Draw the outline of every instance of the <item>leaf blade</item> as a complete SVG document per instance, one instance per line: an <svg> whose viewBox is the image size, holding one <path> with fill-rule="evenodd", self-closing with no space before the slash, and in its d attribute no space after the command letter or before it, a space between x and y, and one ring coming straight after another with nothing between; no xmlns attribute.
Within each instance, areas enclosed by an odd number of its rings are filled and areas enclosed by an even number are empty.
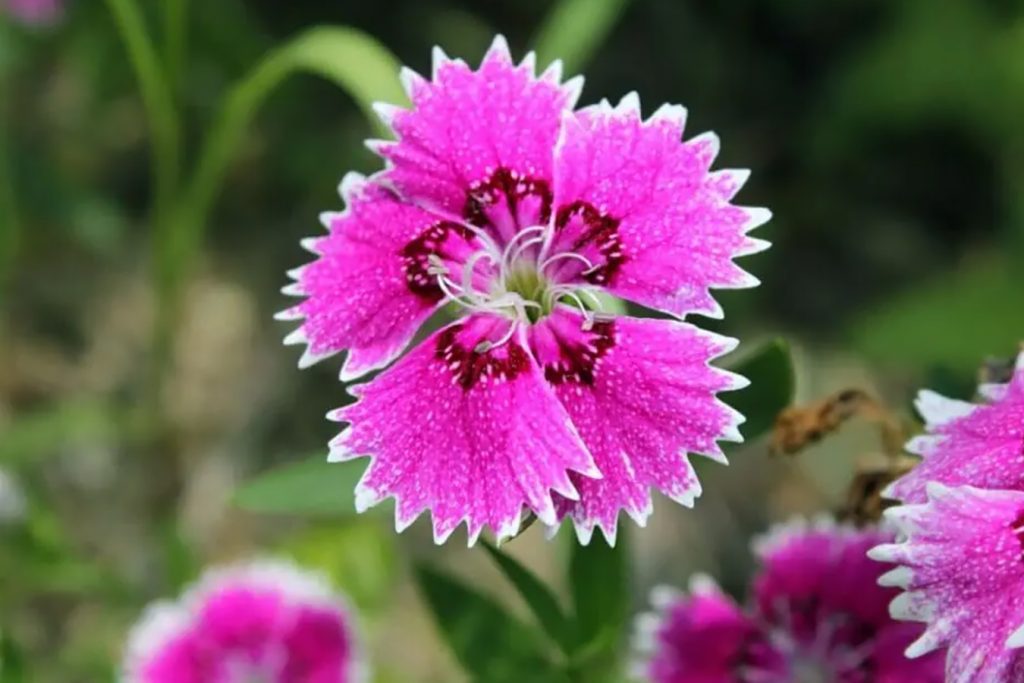
<svg viewBox="0 0 1024 683"><path fill-rule="evenodd" d="M483 546L508 580L513 584L544 630L560 647L567 654L571 652L575 644L574 626L566 615L553 592L529 570L516 560L488 542L483 540Z"/></svg>
<svg viewBox="0 0 1024 683"><path fill-rule="evenodd" d="M568 683L552 665L531 630L510 614L492 599L469 587L453 577L423 564L418 564L415 568L417 583L450 649L474 681L493 683L518 683L523 680L524 672L529 672L530 680L540 683Z"/></svg>
<svg viewBox="0 0 1024 683"><path fill-rule="evenodd" d="M722 400L745 416L747 420L739 427L746 440L754 440L770 430L778 414L793 402L795 390L795 373L789 346L785 340L778 338L763 345L731 365L728 369L746 377L751 383L744 389L724 394Z"/></svg>
<svg viewBox="0 0 1024 683"><path fill-rule="evenodd" d="M235 492L234 503L247 511L270 514L349 516L356 514L353 492L362 475L363 465L357 461L330 463L321 456L315 458L277 467L256 477L243 485Z"/></svg>
<svg viewBox="0 0 1024 683"><path fill-rule="evenodd" d="M602 535L596 533L587 546L573 542L569 568L569 578L572 594L575 623L578 634L578 653L586 652L588 661L598 665L615 654L615 650L621 640L628 618L630 607L627 540L625 529L619 529L615 547L609 546Z"/></svg>

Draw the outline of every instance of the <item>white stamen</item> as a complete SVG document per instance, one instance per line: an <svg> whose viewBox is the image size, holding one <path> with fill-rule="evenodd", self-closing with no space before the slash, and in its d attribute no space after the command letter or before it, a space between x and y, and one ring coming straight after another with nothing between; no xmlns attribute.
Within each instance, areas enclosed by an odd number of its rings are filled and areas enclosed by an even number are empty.
<svg viewBox="0 0 1024 683"><path fill-rule="evenodd" d="M548 258L541 263L538 270L543 273L547 267L548 267L553 263L563 259L574 259L582 262L588 267L588 271L593 271L596 267L589 259L579 254L572 252L563 252Z"/></svg>

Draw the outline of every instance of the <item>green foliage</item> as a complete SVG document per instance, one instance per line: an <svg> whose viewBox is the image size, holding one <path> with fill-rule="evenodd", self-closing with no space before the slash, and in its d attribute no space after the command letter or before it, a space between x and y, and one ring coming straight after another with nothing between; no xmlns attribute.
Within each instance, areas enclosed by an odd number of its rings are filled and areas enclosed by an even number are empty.
<svg viewBox="0 0 1024 683"><path fill-rule="evenodd" d="M628 556L628 544L625 529L619 529L615 547L609 546L602 534L596 533L586 547L573 541L568 573L576 625L580 646L575 654L574 665L578 670L591 673L584 680L606 680L607 676L617 674L617 654L622 644L630 607Z"/></svg>
<svg viewBox="0 0 1024 683"><path fill-rule="evenodd" d="M2 625L0 625L0 680L4 683L27 683L28 679L25 657L9 632L5 631Z"/></svg>
<svg viewBox="0 0 1024 683"><path fill-rule="evenodd" d="M731 365L729 369L747 378L750 382L749 387L722 395L723 400L746 417L746 422L739 428L747 441L755 439L771 429L777 415L793 401L795 389L795 374L788 344L783 339L777 339L763 345Z"/></svg>
<svg viewBox="0 0 1024 683"><path fill-rule="evenodd" d="M515 587L549 637L568 655L575 649L577 640L575 626L566 615L554 593L530 571L516 560L485 540L483 546L505 576Z"/></svg>
<svg viewBox="0 0 1024 683"><path fill-rule="evenodd" d="M278 467L257 477L243 486L236 492L235 501L240 507L254 512L284 514L347 516L355 514L352 494L365 468L365 462L359 460L340 463L330 463L321 455L303 461Z"/></svg>
<svg viewBox="0 0 1024 683"><path fill-rule="evenodd" d="M535 42L539 65L545 65L557 59L562 59L566 74L571 75L581 70L600 47L613 28L617 20L630 0L560 0L555 5L537 34Z"/></svg>
<svg viewBox="0 0 1024 683"><path fill-rule="evenodd" d="M183 279L190 271L207 227L212 206L223 184L228 168L262 103L291 75L306 73L327 79L349 94L379 131L384 129L371 109L374 102L404 103L406 99L398 80L399 64L393 55L367 34L345 27L317 27L307 31L271 52L229 91L213 119L196 167L173 214L169 216L157 239L158 285L165 311L157 335L166 336L173 321Z"/></svg>
<svg viewBox="0 0 1024 683"><path fill-rule="evenodd" d="M39 458L51 455L67 444L111 439L116 436L129 439L135 438L145 430L145 424L137 412L120 412L112 406L98 401L67 401L22 416L17 423L6 429L0 442L0 465L12 467L26 466Z"/></svg>
<svg viewBox="0 0 1024 683"><path fill-rule="evenodd" d="M932 364L941 364L962 372L972 372L986 356L1011 356L1024 335L1024 281L1020 276L1020 271L1006 255L992 255L969 264L961 270L909 291L863 316L852 329L854 345L869 357L883 364L920 367Z"/></svg>
<svg viewBox="0 0 1024 683"><path fill-rule="evenodd" d="M285 541L281 548L303 566L318 569L330 577L334 585L341 589L364 614L373 614L386 607L394 594L399 565L393 529L375 519L357 519L339 523L333 520L308 527Z"/></svg>
<svg viewBox="0 0 1024 683"><path fill-rule="evenodd" d="M469 587L453 577L424 565L417 565L416 575L421 591L433 614L443 637L460 663L475 681L482 683L520 683L525 673L529 671L530 680L540 683L568 683L569 679L557 671L543 645L533 630L513 616L492 599Z"/></svg>

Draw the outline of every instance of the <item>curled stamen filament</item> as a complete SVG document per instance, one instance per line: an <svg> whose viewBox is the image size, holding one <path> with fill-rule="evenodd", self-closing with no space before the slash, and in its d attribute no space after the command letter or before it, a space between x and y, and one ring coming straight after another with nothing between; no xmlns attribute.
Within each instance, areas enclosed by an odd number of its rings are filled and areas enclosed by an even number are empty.
<svg viewBox="0 0 1024 683"><path fill-rule="evenodd" d="M509 328L503 336L498 340L494 342L487 340L482 341L475 346L475 353L484 353L493 349L501 346L511 340L516 331L520 321L517 319L510 321Z"/></svg>
<svg viewBox="0 0 1024 683"><path fill-rule="evenodd" d="M485 258L494 263L493 255L486 251L481 251L473 254L466 262L463 267L463 273L461 290L471 299L479 303L485 302L485 295L477 291L472 285L472 280L476 263Z"/></svg>
<svg viewBox="0 0 1024 683"><path fill-rule="evenodd" d="M506 264L510 264L514 262L525 246L520 247L511 258L510 257L517 242L527 236L536 233L542 234L548 229L544 226L532 226L519 231L510 239L502 254L502 261ZM543 242L543 235L539 240ZM532 239L526 241L534 243Z"/></svg>
<svg viewBox="0 0 1024 683"><path fill-rule="evenodd" d="M592 270L596 267L589 259L579 254L572 252L562 252L546 259L540 264L539 269L542 272L553 263L565 259L572 259L580 261L586 265L588 271Z"/></svg>
<svg viewBox="0 0 1024 683"><path fill-rule="evenodd" d="M545 241L546 237L542 235L525 241L515 250L507 264L509 268L519 257L524 251L534 245L542 243Z"/></svg>
<svg viewBox="0 0 1024 683"><path fill-rule="evenodd" d="M460 223L460 225L475 235L481 242L485 251L493 257L493 262L499 264L502 262L503 256L502 250L497 245L497 244L487 232L467 222Z"/></svg>
<svg viewBox="0 0 1024 683"><path fill-rule="evenodd" d="M563 296L572 299L580 311L584 319L582 327L583 331L588 331L592 328L595 321L593 313L588 309L574 289L566 286L557 286L549 290L549 301L553 303Z"/></svg>

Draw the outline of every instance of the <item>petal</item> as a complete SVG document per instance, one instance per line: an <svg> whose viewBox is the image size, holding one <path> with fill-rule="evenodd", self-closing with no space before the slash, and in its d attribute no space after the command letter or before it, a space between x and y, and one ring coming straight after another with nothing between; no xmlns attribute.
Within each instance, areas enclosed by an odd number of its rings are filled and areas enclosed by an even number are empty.
<svg viewBox="0 0 1024 683"><path fill-rule="evenodd" d="M634 649L640 657L633 667L638 678L655 683L733 683L744 679L780 683L788 679L785 663L780 655L768 642L755 623L708 577L699 574L691 582L689 595L659 586L652 594L652 601L657 611L639 615L635 623Z"/></svg>
<svg viewBox="0 0 1024 683"><path fill-rule="evenodd" d="M397 136L397 142L373 142L370 146L391 164L383 176L405 196L446 214L470 219L479 227L491 226L498 241L507 241L518 228L545 223L550 214L552 153L559 131L562 111L573 107L582 83L579 79L560 84L560 65L556 64L539 77L534 74L532 54L520 66L513 63L504 39L499 36L475 72L460 60L452 60L435 51L434 75L430 82L407 70L404 77L412 109L389 109L385 117Z"/></svg>
<svg viewBox="0 0 1024 683"><path fill-rule="evenodd" d="M605 103L565 117L555 161L555 239L549 254L576 253L590 260L590 266L577 259L567 259L549 272L560 282L583 282L604 286L616 295L679 316L694 312L720 318L721 310L708 291L712 288L754 287L758 281L735 264L733 258L764 249L768 244L745 234L771 217L767 210L735 206L729 202L745 181L748 171L708 171L718 149L717 138L708 134L681 143L685 109L665 106L643 122L635 94L613 109Z"/></svg>
<svg viewBox="0 0 1024 683"><path fill-rule="evenodd" d="M1018 369L1012 382L1001 392L989 392L1000 397L990 404L972 404L948 399L929 391L921 391L916 403L918 410L926 420L927 433L908 442L907 450L923 457L922 461L885 491L885 496L909 503L923 502L926 498L925 490L928 483L934 481L950 486L967 484L983 488L1024 488L1024 369Z"/></svg>
<svg viewBox="0 0 1024 683"><path fill-rule="evenodd" d="M1024 621L1024 557L1021 550L1024 533L1024 491L984 490L968 486L949 488L935 482L927 487L927 503L894 508L888 512L905 541L873 550L872 558L901 562L908 571L907 590L890 605L894 617L929 623L926 633L907 652L913 656L948 645L947 680L960 682L1017 680L1024 668L1024 651L1007 648L1007 643Z"/></svg>
<svg viewBox="0 0 1024 683"><path fill-rule="evenodd" d="M361 510L389 496L396 497L396 527L403 530L424 510L431 510L436 540L440 543L465 519L471 544L487 524L502 538L515 534L524 505L547 523L555 522L551 490L574 499L577 495L567 471L599 476L590 456L527 349L521 329L508 342L478 353L482 341L496 342L509 330L510 320L496 315L475 315L440 330L372 382L353 388L360 401L335 413L332 418L352 423L332 444L332 460L346 460L368 454L373 460L357 489L356 507Z"/></svg>
<svg viewBox="0 0 1024 683"><path fill-rule="evenodd" d="M284 291L306 297L303 302L277 315L280 320L304 319L301 325L284 343L307 343L307 349L299 365L304 367L344 349L350 351L341 375L346 381L387 364L401 352L419 327L443 301L434 277L426 272L428 254L449 253L456 262L475 249L472 236L464 233L460 227L405 202L381 186L351 173L342 184L342 193L348 208L344 213L324 215L329 234L306 243L320 258L292 272L296 282Z"/></svg>
<svg viewBox="0 0 1024 683"><path fill-rule="evenodd" d="M717 392L746 386L745 379L708 365L710 360L734 348L735 342L681 322L622 318L599 321L584 331L582 317L576 311L561 307L531 329L531 349L602 472L602 479L573 478L581 498L577 501L560 501L560 513L571 515L582 542L586 542L597 525L613 543L619 511L624 510L642 525L651 511L650 487L655 487L674 500L691 507L701 489L687 453L700 453L725 462L717 439L741 440L736 427L743 418L716 398Z"/></svg>

